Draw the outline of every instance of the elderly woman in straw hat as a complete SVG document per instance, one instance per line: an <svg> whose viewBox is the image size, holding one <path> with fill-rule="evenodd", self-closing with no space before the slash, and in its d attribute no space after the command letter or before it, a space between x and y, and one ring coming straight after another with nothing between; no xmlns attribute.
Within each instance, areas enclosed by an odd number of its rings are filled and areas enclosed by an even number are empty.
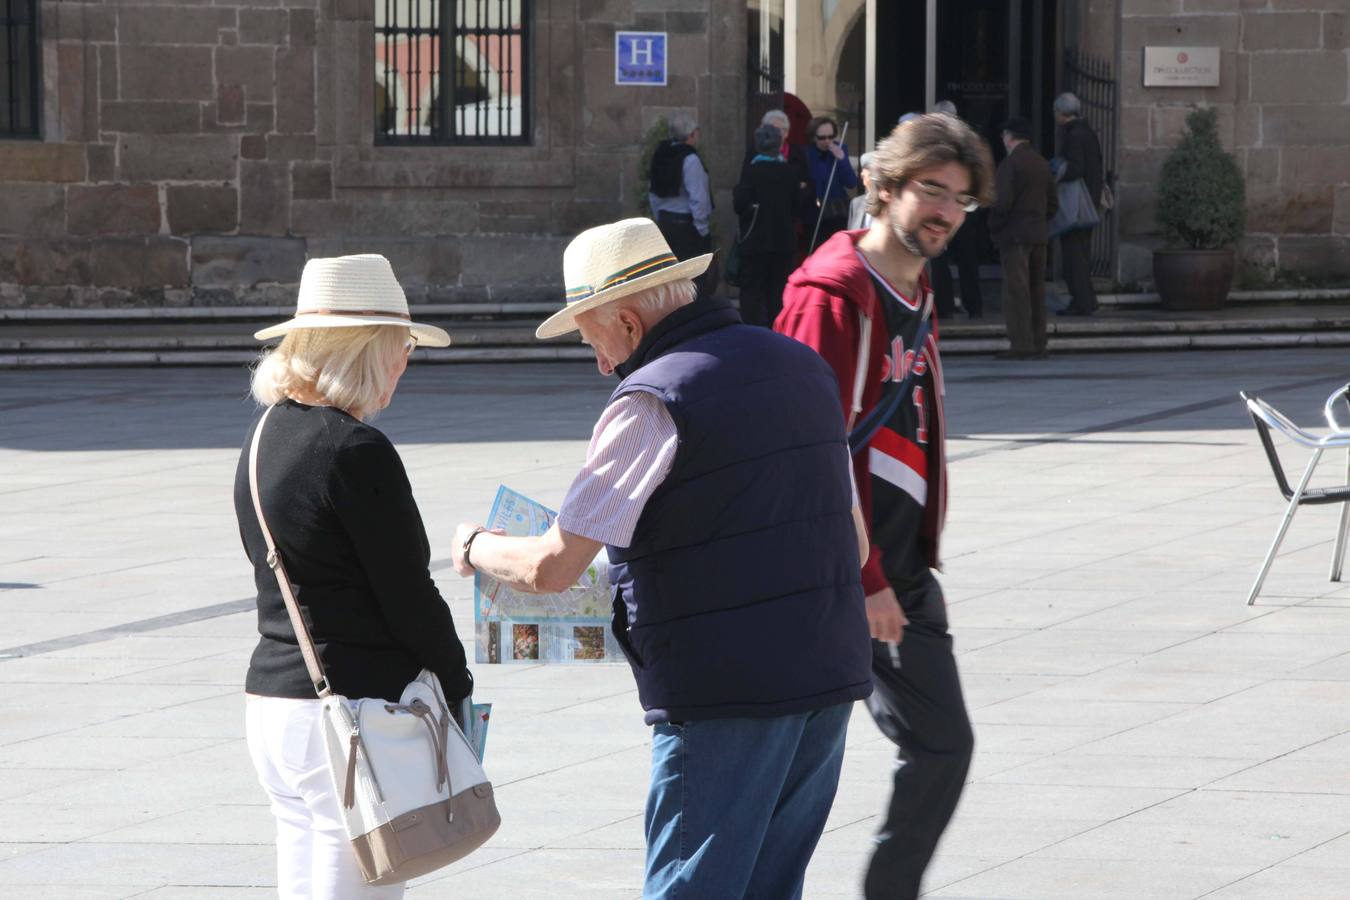
<svg viewBox="0 0 1350 900"><path fill-rule="evenodd" d="M338 694L399 700L405 685L424 668L435 673L452 703L472 693L472 679L450 613L429 573L429 543L399 455L387 437L368 422L389 403L414 346L446 346L450 339L443 329L411 322L405 297L387 260L378 254L311 260L304 268L295 318L256 333L258 339L282 338L280 345L265 352L253 372L252 396L269 410L257 453L258 490L265 519L288 573L330 686ZM249 469L252 429L235 478L235 506L245 550L255 569L259 638L247 674L246 728L249 751L276 818L279 894L288 898L400 897L403 885L372 887L365 883L347 839L319 731L320 704L269 560L268 548L253 505Z"/></svg>

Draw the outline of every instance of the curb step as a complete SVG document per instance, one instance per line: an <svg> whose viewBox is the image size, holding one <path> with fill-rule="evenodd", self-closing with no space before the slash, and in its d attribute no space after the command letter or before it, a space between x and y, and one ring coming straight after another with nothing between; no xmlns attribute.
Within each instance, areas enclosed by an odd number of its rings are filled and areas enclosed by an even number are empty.
<svg viewBox="0 0 1350 900"><path fill-rule="evenodd" d="M0 369L159 366L250 366L261 350L251 333L291 314L288 307L217 307L173 309L0 309ZM1089 319L1049 317L1049 349L1055 353L1285 348L1299 346L1350 346L1350 291L1290 291L1259 294L1262 300L1278 299L1282 303L1260 307L1246 299L1221 313L1171 313L1119 307ZM446 328L454 343L447 349L416 349L413 360L435 364L567 360L592 361L592 353L575 335L543 343L534 339L534 327L557 307L548 303L460 303L420 305L413 309L419 319ZM941 328L942 351L949 356L987 355L1008 348L1003 324L995 317L982 321L957 320ZM1287 305L1295 299L1309 305Z"/></svg>
<svg viewBox="0 0 1350 900"><path fill-rule="evenodd" d="M1051 338L1049 348L1052 353L1204 350L1288 348L1302 346L1350 346L1350 331L1298 331L1267 334L1198 334L1130 335L1111 337ZM46 369L103 367L192 366L249 366L257 357L257 349L180 349L113 350L74 349L33 352L0 352L0 369ZM594 361L591 349L579 344L536 344L532 346L461 346L442 349L422 349L414 352L414 362L438 364L539 361ZM989 355L1008 348L1004 338L965 338L943 341L942 350L946 357Z"/></svg>
<svg viewBox="0 0 1350 900"><path fill-rule="evenodd" d="M0 308L0 322L102 322L119 321L134 322L155 321L168 322L253 321L268 323L287 318L294 312L294 305L289 306L101 308ZM428 319L497 317L542 319L557 311L559 304L543 302L461 302L420 304L412 305L414 315ZM1228 306L1270 305L1299 303L1308 305L1350 303L1350 288L1309 288L1302 289L1232 291L1228 297ZM1102 293L1097 297L1102 307L1108 309L1137 309L1160 308L1160 296L1155 293L1114 294ZM1063 297L1067 292L1060 287L1055 289Z"/></svg>

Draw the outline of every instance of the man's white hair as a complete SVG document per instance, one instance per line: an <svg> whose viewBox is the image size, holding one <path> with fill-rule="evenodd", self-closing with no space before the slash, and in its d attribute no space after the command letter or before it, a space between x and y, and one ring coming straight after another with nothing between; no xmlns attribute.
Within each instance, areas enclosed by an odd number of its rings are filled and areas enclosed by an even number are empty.
<svg viewBox="0 0 1350 900"><path fill-rule="evenodd" d="M694 301L697 296L697 289L693 281L687 278L663 284L598 307L591 311L594 315L596 324L600 327L606 327L613 323L622 309L628 309L643 313L661 313L666 316L679 308Z"/></svg>
<svg viewBox="0 0 1350 900"><path fill-rule="evenodd" d="M668 131L670 139L676 141L685 141L699 128L696 118L691 114L683 112L672 114L668 121Z"/></svg>
<svg viewBox="0 0 1350 900"><path fill-rule="evenodd" d="M937 102L934 107L934 112L955 116L958 114L956 105L951 100L943 100Z"/></svg>
<svg viewBox="0 0 1350 900"><path fill-rule="evenodd" d="M763 114L760 125L772 125L785 132L789 130L790 126L790 120L786 113L780 109L772 109Z"/></svg>
<svg viewBox="0 0 1350 900"><path fill-rule="evenodd" d="M1070 91L1059 95L1055 100L1053 104L1053 108L1057 113L1068 116L1078 116L1081 112L1081 103L1078 97Z"/></svg>

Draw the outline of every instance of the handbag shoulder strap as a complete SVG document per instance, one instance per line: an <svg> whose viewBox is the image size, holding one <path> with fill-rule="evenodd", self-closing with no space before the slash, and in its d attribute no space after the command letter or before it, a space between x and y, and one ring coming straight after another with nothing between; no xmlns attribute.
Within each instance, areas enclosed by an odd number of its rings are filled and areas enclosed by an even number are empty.
<svg viewBox="0 0 1350 900"><path fill-rule="evenodd" d="M249 474L251 495L254 508L268 552L266 559L276 578L311 681L319 698L324 699L333 693L317 653L307 624L301 614L288 576L263 513L258 484L257 463L261 436L268 416L277 407L273 406L266 410L256 426L250 448L249 459Z"/></svg>

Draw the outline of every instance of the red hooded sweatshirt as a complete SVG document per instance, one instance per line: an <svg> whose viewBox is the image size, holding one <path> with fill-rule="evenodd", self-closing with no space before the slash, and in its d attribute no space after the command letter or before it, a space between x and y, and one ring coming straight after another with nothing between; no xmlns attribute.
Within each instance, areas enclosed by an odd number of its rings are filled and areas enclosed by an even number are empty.
<svg viewBox="0 0 1350 900"><path fill-rule="evenodd" d="M866 230L837 232L791 275L783 297L783 308L775 323L774 330L811 346L832 366L838 380L841 406L850 430L878 404L892 367L887 320L873 275L854 247ZM946 499L944 391L935 323L922 351L922 359L931 371L933 388L927 434L926 487L918 548L882 547L872 541L870 556L862 571L863 586L868 596L891 585L885 573L885 554L918 551L929 568L940 568L939 539L945 516ZM873 526L872 481L870 467L871 450L863 450L853 457L862 513L870 531ZM932 297L925 274L920 276L918 292L932 317ZM885 429L871 440L874 448Z"/></svg>

